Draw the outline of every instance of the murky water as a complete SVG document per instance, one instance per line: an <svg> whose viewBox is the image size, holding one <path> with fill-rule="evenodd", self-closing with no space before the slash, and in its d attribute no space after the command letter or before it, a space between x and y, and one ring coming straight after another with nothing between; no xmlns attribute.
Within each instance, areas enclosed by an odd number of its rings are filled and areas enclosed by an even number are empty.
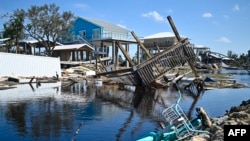
<svg viewBox="0 0 250 141"><path fill-rule="evenodd" d="M176 92L169 89L159 89L143 96L144 92L136 92L137 96L135 97L135 92L133 87L128 87L128 90L120 90L117 86L109 85L96 86L88 85L84 82L69 86L65 86L60 83L42 83L41 87L32 87L28 84L18 85L14 89L0 90L0 140L9 140L28 141L32 140L47 141L67 141L78 140L115 141L131 141L139 138L151 131L162 131L158 123L162 121L161 112L164 108L174 103L177 98ZM189 117L195 117L195 107L203 107L207 112L209 116L213 117L222 115L232 106L239 105L241 101L250 99L249 87L240 89L218 89L206 91L199 96L195 98L184 92L180 105ZM236 73L232 76L238 81L250 86L250 75L243 73ZM233 72L225 72L231 74Z"/></svg>

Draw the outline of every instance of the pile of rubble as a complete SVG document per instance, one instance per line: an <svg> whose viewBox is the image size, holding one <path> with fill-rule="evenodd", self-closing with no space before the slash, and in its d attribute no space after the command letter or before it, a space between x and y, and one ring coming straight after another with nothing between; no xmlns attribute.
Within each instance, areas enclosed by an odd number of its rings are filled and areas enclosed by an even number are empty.
<svg viewBox="0 0 250 141"><path fill-rule="evenodd" d="M205 134L201 134L197 136L194 136L189 140L194 141L224 141L224 125L250 125L250 99L246 101L242 101L242 103L238 106L234 106L228 111L226 111L225 115L224 115L220 117L211 118L211 124L205 129L211 133L211 135L210 136Z"/></svg>

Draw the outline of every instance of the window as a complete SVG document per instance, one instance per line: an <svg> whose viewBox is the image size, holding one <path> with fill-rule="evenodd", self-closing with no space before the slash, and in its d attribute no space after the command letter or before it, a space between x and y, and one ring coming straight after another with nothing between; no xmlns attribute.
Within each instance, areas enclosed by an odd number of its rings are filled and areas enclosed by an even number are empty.
<svg viewBox="0 0 250 141"><path fill-rule="evenodd" d="M93 29L93 39L99 39L100 37L100 30L98 29Z"/></svg>
<svg viewBox="0 0 250 141"><path fill-rule="evenodd" d="M171 41L170 42L170 38L167 38L165 42L167 45L170 45Z"/></svg>
<svg viewBox="0 0 250 141"><path fill-rule="evenodd" d="M81 30L80 32L79 30L79 34L82 38L86 38L86 30Z"/></svg>

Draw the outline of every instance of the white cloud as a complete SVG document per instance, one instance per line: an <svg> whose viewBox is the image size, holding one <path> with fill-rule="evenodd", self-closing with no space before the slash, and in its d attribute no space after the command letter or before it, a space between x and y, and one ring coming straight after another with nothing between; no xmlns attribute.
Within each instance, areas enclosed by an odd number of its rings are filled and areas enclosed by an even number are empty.
<svg viewBox="0 0 250 141"><path fill-rule="evenodd" d="M125 25L117 24L117 26L127 29L127 27Z"/></svg>
<svg viewBox="0 0 250 141"><path fill-rule="evenodd" d="M162 16L156 11L150 11L152 12L144 13L143 12L142 17L150 18L157 22L166 22L166 19Z"/></svg>
<svg viewBox="0 0 250 141"><path fill-rule="evenodd" d="M216 41L226 43L231 43L231 40L226 37L221 37Z"/></svg>
<svg viewBox="0 0 250 141"><path fill-rule="evenodd" d="M201 16L204 18L212 18L214 16L210 13L205 13Z"/></svg>
<svg viewBox="0 0 250 141"><path fill-rule="evenodd" d="M236 4L235 6L234 4L233 11L240 11L240 8L238 4Z"/></svg>
<svg viewBox="0 0 250 141"><path fill-rule="evenodd" d="M86 8L88 6L86 4L82 3L78 3L74 4L74 7L79 8Z"/></svg>

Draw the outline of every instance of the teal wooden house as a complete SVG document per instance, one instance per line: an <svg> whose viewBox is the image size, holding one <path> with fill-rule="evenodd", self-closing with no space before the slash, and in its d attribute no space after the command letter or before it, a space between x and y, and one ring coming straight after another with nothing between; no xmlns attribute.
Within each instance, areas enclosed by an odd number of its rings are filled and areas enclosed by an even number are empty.
<svg viewBox="0 0 250 141"><path fill-rule="evenodd" d="M72 29L70 32L71 36L69 36L69 38L62 40L61 43L66 44L84 43L89 45L95 49L95 51L86 54L85 60L95 59L95 56L99 56L103 60L107 60L106 62L104 61L106 65L110 63L117 63L118 59L118 50L116 45L116 41L119 41L124 47L127 52L129 51L129 44L136 44L135 39L131 35L131 31L129 30L109 22L94 19L90 18L77 17L74 22ZM73 56L78 55L80 54L78 53L73 53Z"/></svg>

